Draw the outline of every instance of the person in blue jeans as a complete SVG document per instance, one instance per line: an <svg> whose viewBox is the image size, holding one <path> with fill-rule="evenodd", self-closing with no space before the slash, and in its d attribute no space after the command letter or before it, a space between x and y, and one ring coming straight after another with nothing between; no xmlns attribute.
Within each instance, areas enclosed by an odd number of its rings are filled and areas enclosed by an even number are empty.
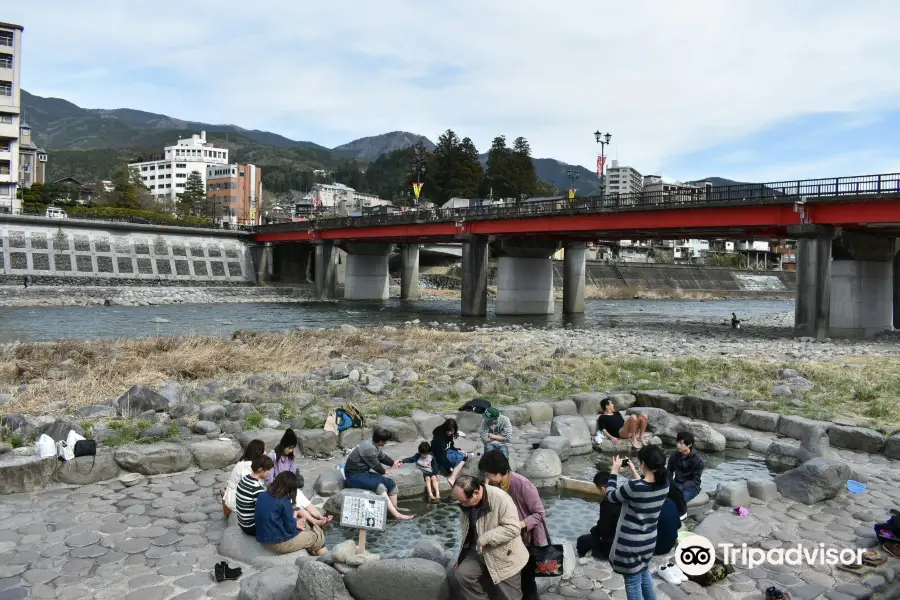
<svg viewBox="0 0 900 600"><path fill-rule="evenodd" d="M395 461L384 454L382 449L392 438L392 434L389 430L376 426L371 439L363 441L351 452L346 461L344 469L346 487L366 490L387 497L387 511L397 520L408 520L414 518L409 515L402 515L399 511L397 497L398 493L396 483L386 475L392 473L386 467L402 467L402 461Z"/></svg>
<svg viewBox="0 0 900 600"><path fill-rule="evenodd" d="M500 451L504 456L508 458L509 454L508 446L511 440L513 429L509 418L501 414L497 408L489 408L485 411L482 424L480 430L480 437L483 444L485 454L494 450Z"/></svg>
<svg viewBox="0 0 900 600"><path fill-rule="evenodd" d="M677 433L676 442L676 449L669 458L667 469L672 480L672 484L682 491L685 503L689 502L700 493L702 473L705 467L703 455L694 448L695 438L690 432L682 431Z"/></svg>

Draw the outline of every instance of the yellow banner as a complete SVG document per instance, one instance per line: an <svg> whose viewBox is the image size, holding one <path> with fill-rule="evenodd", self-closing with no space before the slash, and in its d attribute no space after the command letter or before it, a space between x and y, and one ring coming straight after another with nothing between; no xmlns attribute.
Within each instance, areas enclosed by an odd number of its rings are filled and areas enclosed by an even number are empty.
<svg viewBox="0 0 900 600"><path fill-rule="evenodd" d="M418 199L420 195L423 184L421 183L413 183L414 192L416 199Z"/></svg>
<svg viewBox="0 0 900 600"><path fill-rule="evenodd" d="M570 200L574 199L575 198L576 190L575 188L570 188L568 191L568 196Z"/></svg>

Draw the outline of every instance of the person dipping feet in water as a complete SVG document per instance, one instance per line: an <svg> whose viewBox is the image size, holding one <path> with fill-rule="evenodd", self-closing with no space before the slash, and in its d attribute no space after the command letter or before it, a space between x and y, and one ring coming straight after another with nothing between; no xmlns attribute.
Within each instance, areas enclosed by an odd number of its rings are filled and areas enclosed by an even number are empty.
<svg viewBox="0 0 900 600"><path fill-rule="evenodd" d="M301 511L293 509L293 501L297 497L299 480L295 473L286 471L278 475L269 489L258 497L255 510L256 532L257 541L273 552L284 554L306 549L311 556L324 556L328 551L324 546L324 534L319 526L307 523Z"/></svg>
<svg viewBox="0 0 900 600"><path fill-rule="evenodd" d="M456 420L451 418L433 430L433 437L431 443L431 449L434 459L435 471L447 477L448 482L451 487L468 459L467 454L455 448L455 441L459 436L459 429Z"/></svg>
<svg viewBox="0 0 900 600"><path fill-rule="evenodd" d="M414 518L409 515L402 515L399 511L397 497L398 493L396 483L385 475L393 471L386 470L386 466L402 466L402 461L394 461L383 453L383 448L392 438L391 432L381 427L376 426L371 439L363 441L351 452L346 461L344 469L346 484L348 488L362 489L388 497L387 507L389 512L396 520L408 520Z"/></svg>
<svg viewBox="0 0 900 600"><path fill-rule="evenodd" d="M705 467L703 455L694 449L695 439L691 432L682 431L677 433L676 442L676 449L669 458L667 468L675 486L682 491L685 503L689 502L699 494L701 490L702 473Z"/></svg>
<svg viewBox="0 0 900 600"><path fill-rule="evenodd" d="M439 484L438 478L435 471L433 463L434 458L431 452L431 445L427 442L421 442L418 448L418 454L411 456L400 461L405 464L415 464L422 473L425 481L425 485L429 500L433 502L440 499Z"/></svg>
<svg viewBox="0 0 900 600"><path fill-rule="evenodd" d="M598 430L596 436L596 440L598 444L602 441L603 434L616 443L621 439L630 439L633 446L638 449L642 447L644 438L649 422L647 415L630 415L627 420L617 411L614 404L608 397L601 401L601 407L602 413L597 420Z"/></svg>

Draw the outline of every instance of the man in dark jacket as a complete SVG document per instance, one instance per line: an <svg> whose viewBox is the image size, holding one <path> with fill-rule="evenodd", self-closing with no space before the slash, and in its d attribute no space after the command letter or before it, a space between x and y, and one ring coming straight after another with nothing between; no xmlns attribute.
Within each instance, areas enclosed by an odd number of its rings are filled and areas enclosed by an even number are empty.
<svg viewBox="0 0 900 600"><path fill-rule="evenodd" d="M577 554L581 557L589 555L606 560L608 559L612 543L614 539L622 505L613 503L606 500L606 487L610 472L600 471L594 476L594 483L602 499L599 516L597 523L591 530L589 534L581 536L577 539L576 546Z"/></svg>
<svg viewBox="0 0 900 600"><path fill-rule="evenodd" d="M705 467L702 454L694 449L694 436L689 432L683 431L677 433L676 442L676 449L669 458L667 469L674 485L683 492L685 503L689 502L701 492L701 476Z"/></svg>

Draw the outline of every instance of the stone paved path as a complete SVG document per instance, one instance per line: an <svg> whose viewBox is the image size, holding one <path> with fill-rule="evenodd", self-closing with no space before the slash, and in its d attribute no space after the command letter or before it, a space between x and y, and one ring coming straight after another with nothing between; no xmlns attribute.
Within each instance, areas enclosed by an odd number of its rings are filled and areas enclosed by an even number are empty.
<svg viewBox="0 0 900 600"><path fill-rule="evenodd" d="M116 480L82 487L49 488L37 493L4 496L0 504L0 600L43 598L114 600L194 600L204 598L237 598L239 586L235 581L216 584L211 575L213 565L221 560L215 548L226 525L217 493L231 469L146 478L130 488ZM868 474L869 492L854 496L847 494L811 507L781 500L751 505L751 511L776 529L762 544L768 548L820 543L871 547L875 543L872 525L892 507L900 506L900 465L883 457L835 450L835 454ZM900 576L900 560L892 559L888 566L859 577L825 566L812 568L772 567L739 570L724 583L706 589L689 582L677 588L656 580L662 599L711 598L718 600L760 598L763 589L776 583L800 600L824 596L831 600L868 597L871 587ZM579 598L598 600L625 598L622 579L610 571L608 564L595 562L579 566L573 578L543 592L542 599ZM341 460L307 462L301 465L310 497L315 476ZM533 428L523 430L514 452L516 467L529 452L525 439L536 439L546 432ZM394 459L412 454L415 443L388 448ZM255 571L243 564L245 575Z"/></svg>

